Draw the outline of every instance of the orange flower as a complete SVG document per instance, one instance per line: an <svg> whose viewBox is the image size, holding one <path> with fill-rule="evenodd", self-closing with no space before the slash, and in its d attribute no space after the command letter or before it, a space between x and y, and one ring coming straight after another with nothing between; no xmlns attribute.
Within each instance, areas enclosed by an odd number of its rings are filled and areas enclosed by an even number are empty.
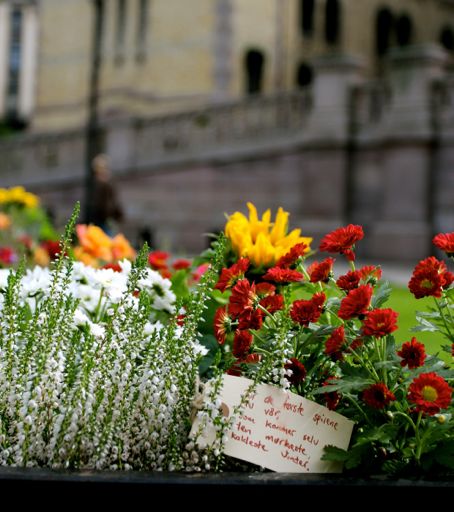
<svg viewBox="0 0 454 512"><path fill-rule="evenodd" d="M0 230L4 230L8 229L11 225L11 220L9 216L7 214L0 212Z"/></svg>
<svg viewBox="0 0 454 512"><path fill-rule="evenodd" d="M112 258L112 240L99 226L80 224L76 226L76 230L80 245L84 252L88 253L89 256L109 262Z"/></svg>
<svg viewBox="0 0 454 512"><path fill-rule="evenodd" d="M97 259L87 252L80 246L74 248L74 256L76 260L81 262L88 266L91 266L95 268L99 268L101 266L100 265Z"/></svg>
<svg viewBox="0 0 454 512"><path fill-rule="evenodd" d="M117 234L112 240L112 245L111 249L112 253L113 260L131 259L135 258L136 252L131 246L128 241L123 234Z"/></svg>
<svg viewBox="0 0 454 512"><path fill-rule="evenodd" d="M48 266L50 262L50 258L48 253L46 249L40 246L38 246L35 250L33 254L33 258L34 262L35 263L40 266L44 267Z"/></svg>

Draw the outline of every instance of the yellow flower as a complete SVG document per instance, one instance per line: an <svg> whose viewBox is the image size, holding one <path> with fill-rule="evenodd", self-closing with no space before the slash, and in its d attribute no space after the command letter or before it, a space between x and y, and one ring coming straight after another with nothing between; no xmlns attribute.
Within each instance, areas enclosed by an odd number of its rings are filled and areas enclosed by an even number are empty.
<svg viewBox="0 0 454 512"><path fill-rule="evenodd" d="M36 195L26 191L23 186L17 186L9 189L0 188L0 203L18 203L30 208L36 207L39 203L39 199Z"/></svg>
<svg viewBox="0 0 454 512"><path fill-rule="evenodd" d="M230 216L225 228L225 234L230 239L234 251L241 257L248 257L253 265L269 267L275 264L277 260L289 252L292 247L300 243L305 243L309 248L312 238L302 237L300 229L295 229L287 234L289 213L279 207L275 221L271 222L271 211L268 209L259 220L256 207L248 201L249 219L242 213L236 212Z"/></svg>
<svg viewBox="0 0 454 512"><path fill-rule="evenodd" d="M8 194L8 190L4 188L0 188L0 204L5 203L7 202Z"/></svg>
<svg viewBox="0 0 454 512"><path fill-rule="evenodd" d="M9 216L7 214L0 212L0 230L7 230L11 225L11 220Z"/></svg>

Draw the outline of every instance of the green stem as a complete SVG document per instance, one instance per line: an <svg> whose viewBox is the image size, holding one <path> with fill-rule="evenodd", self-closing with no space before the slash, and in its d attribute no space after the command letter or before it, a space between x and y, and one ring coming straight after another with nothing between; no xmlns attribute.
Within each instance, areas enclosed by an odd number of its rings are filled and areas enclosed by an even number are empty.
<svg viewBox="0 0 454 512"><path fill-rule="evenodd" d="M416 442L417 444L415 457L418 462L419 463L422 451L423 445L419 431L419 427L423 413L420 411L418 415L418 416L415 427L415 434Z"/></svg>
<svg viewBox="0 0 454 512"><path fill-rule="evenodd" d="M438 302L434 296L434 301L443 321L446 331L451 339L453 338L453 336L449 327L446 321L446 319L443 310Z"/></svg>
<svg viewBox="0 0 454 512"><path fill-rule="evenodd" d="M355 272L356 269L354 261L350 261L349 259L349 264L352 271Z"/></svg>
<svg viewBox="0 0 454 512"><path fill-rule="evenodd" d="M350 351L352 355L356 357L357 361L369 372L376 381L377 382L381 382L381 380L376 370L371 363L368 364L368 361L364 360L355 350L350 347Z"/></svg>
<svg viewBox="0 0 454 512"><path fill-rule="evenodd" d="M260 304L257 304L257 309L259 309L265 313L272 323L273 323L274 327L277 327L277 324L272 314L264 307Z"/></svg>

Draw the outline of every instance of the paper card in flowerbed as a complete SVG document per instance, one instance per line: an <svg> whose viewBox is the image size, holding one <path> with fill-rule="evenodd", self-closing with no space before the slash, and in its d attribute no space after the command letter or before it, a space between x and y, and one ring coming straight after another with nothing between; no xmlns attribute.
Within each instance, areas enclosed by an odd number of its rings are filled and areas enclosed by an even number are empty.
<svg viewBox="0 0 454 512"><path fill-rule="evenodd" d="M348 448L354 422L319 404L295 394L271 385L258 384L253 397L233 421L233 425L227 434L228 438L224 450L224 454L279 472L326 473L339 473L342 468L340 464L330 461L322 461L323 447L329 444L344 449ZM252 383L249 379L225 375L221 394L223 414L230 416ZM209 444L213 439L214 432L205 432L198 444Z"/></svg>

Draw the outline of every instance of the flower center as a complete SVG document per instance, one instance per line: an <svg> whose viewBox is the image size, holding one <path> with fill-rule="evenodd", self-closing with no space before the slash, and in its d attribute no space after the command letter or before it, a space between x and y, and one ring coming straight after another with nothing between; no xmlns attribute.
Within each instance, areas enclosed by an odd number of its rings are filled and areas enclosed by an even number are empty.
<svg viewBox="0 0 454 512"><path fill-rule="evenodd" d="M430 386L424 386L422 389L422 395L424 399L425 400L429 402L435 402L438 396L437 390L434 387Z"/></svg>
<svg viewBox="0 0 454 512"><path fill-rule="evenodd" d="M421 281L421 288L429 289L433 288L434 285L431 280L425 279Z"/></svg>

